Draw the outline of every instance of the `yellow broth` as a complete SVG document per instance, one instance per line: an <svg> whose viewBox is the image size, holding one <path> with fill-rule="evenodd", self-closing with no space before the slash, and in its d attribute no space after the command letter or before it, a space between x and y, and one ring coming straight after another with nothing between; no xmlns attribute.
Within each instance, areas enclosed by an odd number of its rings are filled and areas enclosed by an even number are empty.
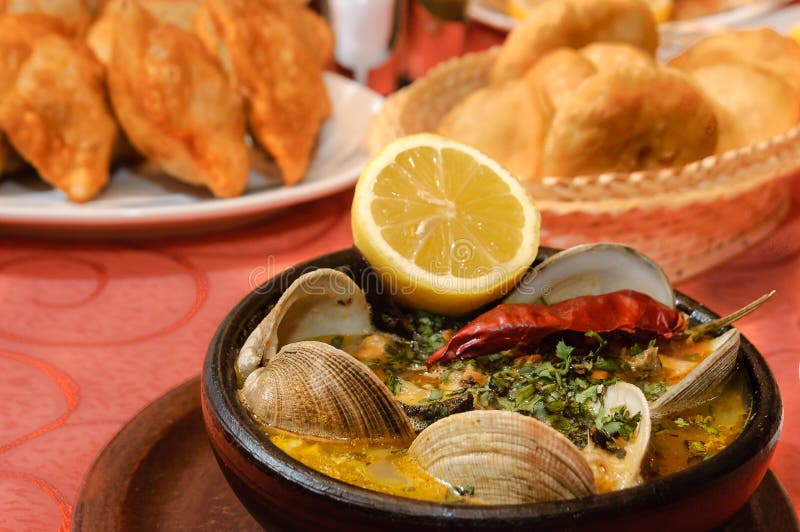
<svg viewBox="0 0 800 532"><path fill-rule="evenodd" d="M712 456L724 449L741 433L747 421L751 405L750 400L751 395L746 378L740 372L713 395L711 400L687 411L672 415L653 424L649 449L642 466L642 474L645 479L656 479L675 473Z"/></svg>
<svg viewBox="0 0 800 532"><path fill-rule="evenodd" d="M469 487L451 487L429 476L404 449L355 441L346 442L311 439L267 428L267 435L274 444L289 455L315 470L347 483L384 493L437 502L480 502L478 498L469 496ZM750 407L750 394L745 377L739 373L718 389L707 402L691 410L670 416L653 424L648 452L642 464L642 478L649 481L677 472L716 454L737 437L747 421ZM427 368L421 360L412 360L402 368L393 365L387 346L398 340L386 335L377 334L365 337L328 336L316 339L343 349L368 366L391 389L398 401L413 405L424 404L460 393L473 393L475 409L498 407L480 404L480 392L491 377L486 367L475 361L463 361ZM672 386L711 353L707 343L685 340L661 341L656 346L663 367L643 374L623 369L617 371L593 370L584 375L588 383L612 382L615 378L636 384L641 388L660 383ZM543 363L548 355L539 353L507 354L487 365L495 369L502 366L515 375ZM630 346L613 345L610 350L618 351L622 357L630 354ZM599 479L598 492L607 491Z"/></svg>
<svg viewBox="0 0 800 532"><path fill-rule="evenodd" d="M338 480L378 492L424 500L440 502L448 501L454 502L460 499L455 490L428 475L413 458L407 454L405 448L399 448L390 444L373 444L363 441L316 440L302 437L282 431L268 429L267 433L271 442L287 454L309 467Z"/></svg>

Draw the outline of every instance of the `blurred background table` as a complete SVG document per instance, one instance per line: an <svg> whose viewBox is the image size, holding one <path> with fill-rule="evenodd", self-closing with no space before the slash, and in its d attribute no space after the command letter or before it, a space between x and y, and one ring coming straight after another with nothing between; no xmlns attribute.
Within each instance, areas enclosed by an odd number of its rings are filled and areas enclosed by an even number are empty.
<svg viewBox="0 0 800 532"><path fill-rule="evenodd" d="M221 319L250 289L294 263L352 245L349 218L351 192L347 192L291 208L258 223L224 233L181 239L113 242L63 241L7 237L0 238L0 447L0 529L49 530L68 527L80 484L96 456L123 424L154 399L199 373L207 345ZM784 401L785 422L771 467L788 492L796 509L800 507L800 270L800 179L794 178L792 212L777 231L740 256L677 287L723 315L773 288L779 295L761 311L739 323L742 331L764 354L777 378ZM392 90L401 66L414 77L420 75L432 57L396 57L372 73L369 84L383 94ZM501 40L503 35L483 27L472 28L467 49L483 49Z"/></svg>

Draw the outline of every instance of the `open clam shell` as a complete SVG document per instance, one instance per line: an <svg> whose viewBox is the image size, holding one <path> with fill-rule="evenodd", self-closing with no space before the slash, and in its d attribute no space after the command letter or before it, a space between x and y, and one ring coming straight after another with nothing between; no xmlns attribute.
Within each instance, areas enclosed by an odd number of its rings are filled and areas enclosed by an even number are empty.
<svg viewBox="0 0 800 532"><path fill-rule="evenodd" d="M583 454L590 465L598 485L603 492L617 490L641 484L641 463L648 448L651 434L651 420L647 401L641 390L635 385L623 382L617 382L609 387L604 394L603 408L606 413L617 407L625 406L630 415L641 414L638 426L628 441L623 440L619 442L624 452L624 456L620 457L595 446L591 440L583 450Z"/></svg>
<svg viewBox="0 0 800 532"><path fill-rule="evenodd" d="M415 433L408 419L386 385L367 367L348 354L322 342L302 341L284 346L266 365L252 372L245 381L240 396L246 407L260 422L272 427L302 435L330 439L353 439L386 440L395 439L410 443Z"/></svg>
<svg viewBox="0 0 800 532"><path fill-rule="evenodd" d="M578 449L565 436L538 420L515 413L495 410L480 410L452 415L433 424L419 434L409 450L427 472L436 478L453 486L473 486L475 498L490 504L509 504L568 499L586 496L595 492L594 478L587 462Z"/></svg>
<svg viewBox="0 0 800 532"><path fill-rule="evenodd" d="M625 289L635 290L646 294L670 308L674 308L674 293L669 281L663 270L650 259L628 246L610 243L579 245L555 254L532 269L505 299L503 303L538 303L551 304L575 297L589 295L598 295Z"/></svg>
<svg viewBox="0 0 800 532"><path fill-rule="evenodd" d="M269 313L253 331L244 343L236 362L236 369L240 379L244 380L261 365L269 361L282 346L296 341L312 339L327 335L361 335L371 333L370 310L363 292L347 275L337 270L322 268L303 275L290 285Z"/></svg>
<svg viewBox="0 0 800 532"><path fill-rule="evenodd" d="M732 328L709 342L713 351L689 373L676 384L667 389L665 393L650 405L651 415L657 418L671 413L689 409L703 402L709 394L727 379L735 368L740 344L740 333L738 329Z"/></svg>

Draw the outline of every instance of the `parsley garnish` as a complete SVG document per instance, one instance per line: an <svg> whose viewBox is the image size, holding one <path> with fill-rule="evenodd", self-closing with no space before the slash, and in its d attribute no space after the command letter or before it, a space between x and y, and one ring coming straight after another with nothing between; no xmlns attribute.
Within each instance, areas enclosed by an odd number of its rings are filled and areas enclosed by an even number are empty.
<svg viewBox="0 0 800 532"><path fill-rule="evenodd" d="M642 391L648 401L653 401L657 399L666 392L666 386L665 382L641 382L635 383Z"/></svg>
<svg viewBox="0 0 800 532"><path fill-rule="evenodd" d="M685 443L692 459L701 459L705 458L708 452L706 446L702 441L694 440L686 440Z"/></svg>
<svg viewBox="0 0 800 532"><path fill-rule="evenodd" d="M330 345L338 349L342 347L344 339L344 337L340 335L337 335L332 338L330 342Z"/></svg>
<svg viewBox="0 0 800 532"><path fill-rule="evenodd" d="M465 486L453 486L453 490L457 495L462 496L474 496L475 490L474 486L469 485Z"/></svg>
<svg viewBox="0 0 800 532"><path fill-rule="evenodd" d="M390 370L386 370L386 372L389 377L387 385L391 392L395 395L402 390L402 383L398 377Z"/></svg>
<svg viewBox="0 0 800 532"><path fill-rule="evenodd" d="M431 402L440 400L443 396L443 391L438 389L433 389L432 391L431 389L429 396L426 398L421 400L420 403L425 402Z"/></svg>

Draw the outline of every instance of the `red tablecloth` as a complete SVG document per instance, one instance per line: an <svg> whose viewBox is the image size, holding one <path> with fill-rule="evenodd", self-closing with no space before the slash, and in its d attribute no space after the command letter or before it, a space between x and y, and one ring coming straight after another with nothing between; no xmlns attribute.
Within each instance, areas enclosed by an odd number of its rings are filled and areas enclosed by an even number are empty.
<svg viewBox="0 0 800 532"><path fill-rule="evenodd" d="M293 263L351 245L348 192L287 210L253 226L218 235L167 241L107 243L71 243L10 238L0 239L0 465L0 528L47 530L68 525L81 480L106 442L140 409L176 385L199 373L206 348L221 318L254 286ZM800 389L797 375L800 358L800 182L796 183L794 211L780 229L746 253L679 287L723 314L775 287L779 295L758 313L740 322L740 327L766 357L779 382L785 406L785 423L772 467L792 497L796 508L800 508Z"/></svg>

